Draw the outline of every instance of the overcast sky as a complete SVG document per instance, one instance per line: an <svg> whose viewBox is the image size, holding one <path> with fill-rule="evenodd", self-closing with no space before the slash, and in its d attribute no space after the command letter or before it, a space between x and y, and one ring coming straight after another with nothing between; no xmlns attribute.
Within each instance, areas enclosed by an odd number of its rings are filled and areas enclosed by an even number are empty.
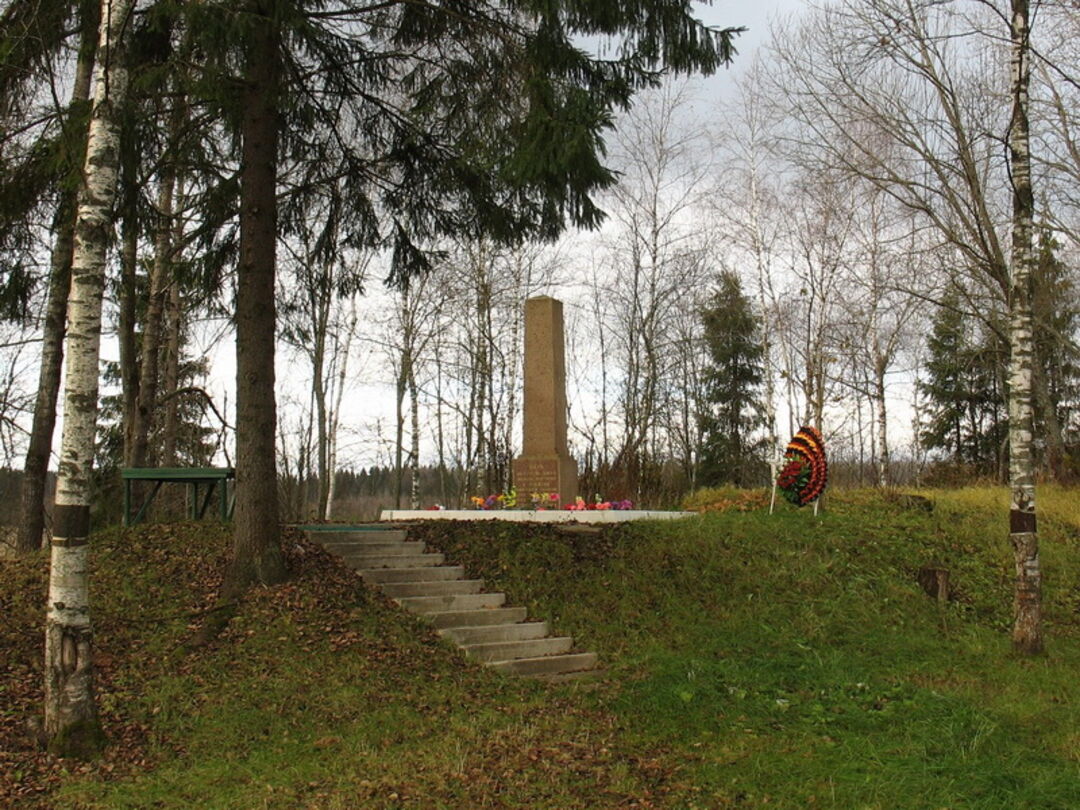
<svg viewBox="0 0 1080 810"><path fill-rule="evenodd" d="M796 14L807 7L807 0L760 0L754 3L744 0L716 1L710 4L697 2L697 17L708 25L720 27L744 27L748 29L736 39L737 55L731 68L723 70L707 81L723 92L729 87L733 76L738 74L749 62L755 50L767 40L771 21Z"/></svg>

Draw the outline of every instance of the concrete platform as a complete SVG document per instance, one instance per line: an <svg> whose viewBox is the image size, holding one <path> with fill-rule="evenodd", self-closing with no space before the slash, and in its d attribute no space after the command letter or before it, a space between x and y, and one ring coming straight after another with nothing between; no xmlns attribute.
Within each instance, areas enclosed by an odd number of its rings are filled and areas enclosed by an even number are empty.
<svg viewBox="0 0 1080 810"><path fill-rule="evenodd" d="M424 520L498 520L520 522L560 523L567 522L592 523L613 523L637 520L661 520L680 519L695 516L698 512L680 511L615 510L589 510L581 511L559 510L382 510L380 521L393 522Z"/></svg>

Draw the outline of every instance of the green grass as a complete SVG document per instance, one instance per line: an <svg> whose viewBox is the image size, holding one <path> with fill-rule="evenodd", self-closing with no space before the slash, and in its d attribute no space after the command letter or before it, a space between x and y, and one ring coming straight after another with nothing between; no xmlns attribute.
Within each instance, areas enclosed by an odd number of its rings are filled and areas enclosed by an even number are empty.
<svg viewBox="0 0 1080 810"><path fill-rule="evenodd" d="M107 730L119 744L104 761L82 772L39 765L51 788L41 805L58 808L620 807L917 808L1080 808L1080 559L1080 508L1074 491L1040 487L1042 558L1046 583L1047 655L1019 659L1009 652L1011 557L1005 532L1007 494L987 489L925 492L937 507L929 514L869 492L835 493L820 516L783 505L773 517L761 511L713 513L687 521L629 524L594 535L564 535L549 526L427 523L414 531L496 588L600 654L607 673L599 683L555 686L505 678L474 665L310 548L288 544L295 576L287 585L254 591L218 644L192 653L183 648L212 599L227 542L224 532L188 525L102 533L95 538L95 596ZM17 656L13 671L31 673L37 650L42 560L0 563L0 590L12 619L0 632L0 653ZM949 568L957 593L944 608L921 592L914 573L928 563ZM23 711L36 698L20 692Z"/></svg>

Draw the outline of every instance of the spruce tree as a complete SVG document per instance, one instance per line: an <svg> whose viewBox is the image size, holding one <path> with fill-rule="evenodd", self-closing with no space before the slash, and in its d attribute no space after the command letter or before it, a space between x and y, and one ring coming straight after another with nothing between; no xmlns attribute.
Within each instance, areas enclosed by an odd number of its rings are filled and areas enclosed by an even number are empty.
<svg viewBox="0 0 1080 810"><path fill-rule="evenodd" d="M1076 339L1080 325L1080 308L1077 304L1076 290L1067 266L1055 255L1059 247L1049 231L1040 233L1039 247L1035 269L1033 302L1034 316L1035 365L1033 383L1036 433L1043 437L1041 466L1054 478L1060 481L1068 481L1080 471L1080 457L1077 453L1077 415L1080 410L1080 351Z"/></svg>
<svg viewBox="0 0 1080 810"><path fill-rule="evenodd" d="M228 597L254 582L274 582L285 574L279 550L275 464L274 339L275 240L279 234L279 178L315 161L334 166L352 201L342 228L364 244L390 251L392 280L401 283L430 266L431 248L443 237L488 237L501 241L555 237L567 222L594 227L603 216L592 195L615 181L604 161L603 134L640 88L657 84L663 70L712 72L732 58L732 30L708 29L692 17L690 0L604 0L531 0L370 4L290 0L251 0L241 4L217 2L184 5L205 69L192 91L240 141L240 253L237 276L237 501L233 559L224 589ZM579 37L609 38L619 45L612 59L590 58L575 43Z"/></svg>
<svg viewBox="0 0 1080 810"><path fill-rule="evenodd" d="M1001 476L1004 470L1003 450L1007 428L1002 406L1004 400L1005 348L999 334L964 311L959 296L952 292L942 300L934 317L928 342L927 378L920 386L928 401L929 419L922 429L922 440L926 448L944 450L955 464L965 466L979 474Z"/></svg>
<svg viewBox="0 0 1080 810"><path fill-rule="evenodd" d="M764 355L760 332L760 321L743 291L738 276L730 271L721 273L716 289L700 315L710 362L704 373L707 411L700 416L704 441L700 454L699 480L706 485L729 483L742 486L762 483L765 476L765 436L754 436L765 424L765 411L762 399L764 376Z"/></svg>
<svg viewBox="0 0 1080 810"><path fill-rule="evenodd" d="M928 358L926 367L927 379L921 385L921 391L928 399L930 418L928 424L921 428L923 445L928 448L945 450L957 462L963 462L966 437L970 431L967 425L968 404L971 394L965 359L968 355L966 340L968 320L960 310L958 298L953 294L938 306L927 343Z"/></svg>

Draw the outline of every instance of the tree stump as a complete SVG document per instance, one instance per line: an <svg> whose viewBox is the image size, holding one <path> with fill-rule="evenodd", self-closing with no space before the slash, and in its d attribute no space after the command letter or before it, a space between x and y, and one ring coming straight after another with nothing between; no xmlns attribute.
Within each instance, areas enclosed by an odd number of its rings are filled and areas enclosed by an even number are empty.
<svg viewBox="0 0 1080 810"><path fill-rule="evenodd" d="M920 585L929 597L936 598L939 603L944 603L948 601L950 592L949 581L949 570L934 566L924 566L918 570L917 579Z"/></svg>

